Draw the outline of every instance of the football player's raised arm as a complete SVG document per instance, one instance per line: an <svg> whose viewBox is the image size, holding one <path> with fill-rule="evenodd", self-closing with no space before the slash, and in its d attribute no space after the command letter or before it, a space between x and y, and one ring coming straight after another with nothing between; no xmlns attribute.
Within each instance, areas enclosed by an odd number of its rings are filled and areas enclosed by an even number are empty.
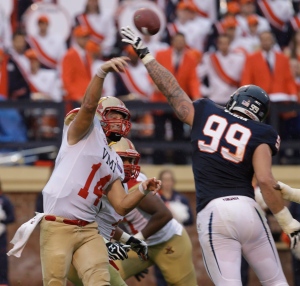
<svg viewBox="0 0 300 286"><path fill-rule="evenodd" d="M192 101L179 85L175 77L164 67L158 63L155 59L150 53L147 47L145 47L140 37L136 36L133 31L130 27L121 27L121 33L125 38L121 40L126 43L131 44L142 61L155 84L164 95L180 120L190 125L190 127L193 123L194 115L194 107Z"/></svg>
<svg viewBox="0 0 300 286"><path fill-rule="evenodd" d="M186 123L191 126L193 124L194 112L194 107L192 101L189 97L183 90L178 83L175 77L164 67L160 64L154 59L145 65L146 69L147 69L150 76L156 85L159 89L164 95L180 120Z"/></svg>
<svg viewBox="0 0 300 286"><path fill-rule="evenodd" d="M119 57L106 62L99 68L96 74L92 79L87 88L79 111L68 131L68 143L72 145L80 141L88 132L92 124L95 115L99 100L101 97L104 80L107 73L113 71L120 72L124 72L124 66L127 65L127 60L130 60L126 57Z"/></svg>

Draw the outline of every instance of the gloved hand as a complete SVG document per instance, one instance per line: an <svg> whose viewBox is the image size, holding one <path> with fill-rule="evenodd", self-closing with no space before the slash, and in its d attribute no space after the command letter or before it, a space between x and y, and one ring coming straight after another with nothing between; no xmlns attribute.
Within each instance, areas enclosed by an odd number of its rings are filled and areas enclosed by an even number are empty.
<svg viewBox="0 0 300 286"><path fill-rule="evenodd" d="M125 245L121 243L117 242L116 243L108 242L107 241L106 246L108 251L108 255L110 259L115 260L123 260L128 258L127 252L130 250L130 246L129 245Z"/></svg>
<svg viewBox="0 0 300 286"><path fill-rule="evenodd" d="M148 258L148 247L146 243L142 240L136 238L132 236L131 235L129 239L126 243L126 244L131 246L131 249L137 253L140 259L146 261Z"/></svg>
<svg viewBox="0 0 300 286"><path fill-rule="evenodd" d="M135 278L138 279L136 280L140 282L142 278L144 278L146 273L147 275L149 272L148 268L145 269L135 275Z"/></svg>
<svg viewBox="0 0 300 286"><path fill-rule="evenodd" d="M132 45L138 56L142 59L148 54L149 54L149 49L146 47L144 45L140 37L136 36L129 26L125 27L122 27L121 30L121 34L126 38L121 41Z"/></svg>
<svg viewBox="0 0 300 286"><path fill-rule="evenodd" d="M300 189L296 189L291 187L290 186L283 183L279 181L277 183L282 194L283 199L291 201L298 203L300 203Z"/></svg>
<svg viewBox="0 0 300 286"><path fill-rule="evenodd" d="M300 239L300 223L292 217L287 207L284 207L279 213L275 214L274 215L274 216L283 230L289 237L291 242L290 244L290 248L293 249L297 247Z"/></svg>

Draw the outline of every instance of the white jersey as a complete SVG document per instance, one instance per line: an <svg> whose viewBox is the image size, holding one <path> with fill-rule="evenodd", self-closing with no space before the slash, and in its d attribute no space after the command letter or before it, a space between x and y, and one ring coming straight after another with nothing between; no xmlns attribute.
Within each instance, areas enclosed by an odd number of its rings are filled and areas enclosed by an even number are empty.
<svg viewBox="0 0 300 286"><path fill-rule="evenodd" d="M110 241L113 237L117 226L123 220L123 216L122 216L118 214L110 203L105 195L104 194L101 200L101 205L100 212L97 214L96 219L98 226L99 233L106 239Z"/></svg>
<svg viewBox="0 0 300 286"><path fill-rule="evenodd" d="M43 190L44 206L44 213L51 214L64 217L70 219L82 219L90 222L95 221L96 216L99 211L102 193L113 182L119 178L123 181L124 175L123 164L121 159L117 153L108 146L106 138L98 119L94 118L93 124L90 130L86 136L74 145L69 145L67 141L67 133L70 125L64 127L62 142L56 161L54 170L48 182Z"/></svg>
<svg viewBox="0 0 300 286"><path fill-rule="evenodd" d="M100 234L106 239L110 240L114 234L116 228L118 223L122 221L127 233L133 235L144 229L148 222L151 217L151 215L142 211L141 209L137 207L130 212L124 217L118 215L110 204L105 196L103 196L101 210L97 216L96 220ZM181 236L183 227L175 219L171 219L164 227L154 234L146 239L146 243L150 246L151 245L155 245L167 241L176 234ZM140 174L137 181L143 181L147 179L143 174ZM128 188L127 184L124 184L125 191L128 192Z"/></svg>
<svg viewBox="0 0 300 286"><path fill-rule="evenodd" d="M183 226L173 218L173 219L169 221L166 225L154 234L149 237L145 240L148 246L156 245L167 241L175 235L181 235L182 233ZM143 229L147 224L151 217L151 215L142 211L140 208L136 208L126 215L123 221L125 227L127 232L133 235L143 230Z"/></svg>

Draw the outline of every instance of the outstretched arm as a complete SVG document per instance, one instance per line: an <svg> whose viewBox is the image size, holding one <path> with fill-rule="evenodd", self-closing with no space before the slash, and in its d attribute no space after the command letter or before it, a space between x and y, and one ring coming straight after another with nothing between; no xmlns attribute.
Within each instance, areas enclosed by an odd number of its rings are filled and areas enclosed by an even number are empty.
<svg viewBox="0 0 300 286"><path fill-rule="evenodd" d="M152 79L159 89L164 95L180 120L190 125L190 127L193 123L194 113L194 107L192 101L179 85L175 77L164 67L158 63L155 59L149 52L148 48L143 45L141 38L137 37L132 30L128 27L121 27L121 34L126 38L121 41L131 44L134 48L139 57L141 58L148 72Z"/></svg>
<svg viewBox="0 0 300 286"><path fill-rule="evenodd" d="M155 178L151 178L144 181L139 184L132 193L126 194L126 193L119 179L115 180L106 190L106 194L109 201L115 210L119 215L124 216L137 206L138 203L151 191L153 195L158 192L161 186L161 181Z"/></svg>
<svg viewBox="0 0 300 286"><path fill-rule="evenodd" d="M175 77L164 67L160 64L154 59L149 62L145 65L147 70L152 79L159 89L164 95L180 120L190 125L190 127L193 123L194 113L194 107L192 101L179 85Z"/></svg>
<svg viewBox="0 0 300 286"><path fill-rule="evenodd" d="M100 97L101 97L104 80L106 74L113 71L120 72L124 71L124 66L127 65L126 61L129 60L127 57L119 57L106 62L101 66L97 73L93 78L89 84L86 91L79 111L70 127L68 131L68 144L73 145L80 141L88 132L93 121Z"/></svg>

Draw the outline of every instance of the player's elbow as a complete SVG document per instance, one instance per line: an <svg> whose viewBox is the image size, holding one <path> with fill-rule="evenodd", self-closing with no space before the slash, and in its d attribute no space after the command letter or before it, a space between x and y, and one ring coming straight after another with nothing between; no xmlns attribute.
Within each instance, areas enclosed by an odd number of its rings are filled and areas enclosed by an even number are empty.
<svg viewBox="0 0 300 286"><path fill-rule="evenodd" d="M115 207L115 209L116 213L120 215L120 216L124 216L129 213L132 209L128 209L120 207Z"/></svg>

